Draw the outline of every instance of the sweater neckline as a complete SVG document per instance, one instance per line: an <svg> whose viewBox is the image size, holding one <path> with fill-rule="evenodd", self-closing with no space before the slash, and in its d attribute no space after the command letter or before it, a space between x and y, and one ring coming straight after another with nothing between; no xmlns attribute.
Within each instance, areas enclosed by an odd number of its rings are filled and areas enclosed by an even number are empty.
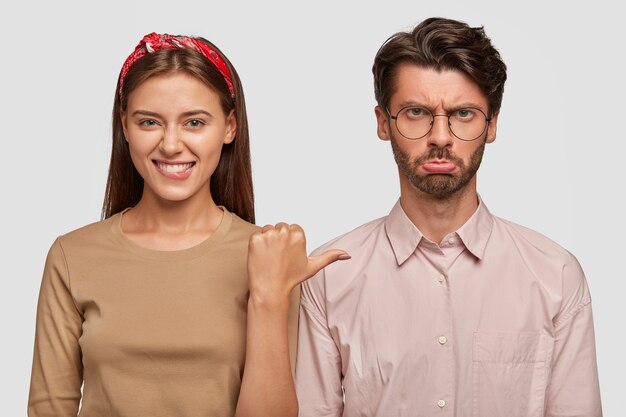
<svg viewBox="0 0 626 417"><path fill-rule="evenodd" d="M164 261L187 260L196 258L205 255L214 249L225 237L232 223L232 214L224 206L218 206L223 212L222 220L216 229L207 239L192 247L179 250L165 251L150 249L139 245L128 238L123 232L121 226L122 215L131 208L127 208L113 216L112 215L111 231L114 241L129 251L141 257L158 261Z"/></svg>

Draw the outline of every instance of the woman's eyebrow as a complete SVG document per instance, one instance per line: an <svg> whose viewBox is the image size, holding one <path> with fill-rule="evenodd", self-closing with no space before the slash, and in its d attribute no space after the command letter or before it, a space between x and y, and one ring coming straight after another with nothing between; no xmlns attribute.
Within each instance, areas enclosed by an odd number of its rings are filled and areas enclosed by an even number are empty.
<svg viewBox="0 0 626 417"><path fill-rule="evenodd" d="M145 116L156 117L161 118L161 115L155 112L153 112L145 110L137 110L132 113L132 116L142 115Z"/></svg>
<svg viewBox="0 0 626 417"><path fill-rule="evenodd" d="M185 117L199 115L197 114L202 114L212 117L212 114L204 110L200 109L196 110L187 111L182 113L181 112L181 116Z"/></svg>
<svg viewBox="0 0 626 417"><path fill-rule="evenodd" d="M146 116L158 118L164 118L160 114L155 112L144 110L137 110L132 113L132 116ZM195 116L196 115L203 114L212 118L212 114L205 110L198 109L196 110L192 110L181 113L180 116L183 117Z"/></svg>

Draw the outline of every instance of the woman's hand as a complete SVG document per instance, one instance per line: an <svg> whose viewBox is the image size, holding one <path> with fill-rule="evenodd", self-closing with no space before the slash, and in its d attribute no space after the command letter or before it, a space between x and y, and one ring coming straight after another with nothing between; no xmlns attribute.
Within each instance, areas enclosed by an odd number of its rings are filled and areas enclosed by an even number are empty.
<svg viewBox="0 0 626 417"><path fill-rule="evenodd" d="M350 258L346 252L341 250L329 250L319 256L307 257L305 236L301 226L280 223L275 226L267 225L259 232L253 234L249 239L248 267L250 296L248 304L246 351L246 359L241 389L236 412L236 417L261 416L298 416L298 406L290 362L288 323L290 292L301 282L312 276L324 267L337 260Z"/></svg>
<svg viewBox="0 0 626 417"><path fill-rule="evenodd" d="M251 300L269 306L283 305L288 302L290 291L303 281L311 277L324 267L338 260L350 259L349 255L343 250L331 249L317 256L307 257L305 235L303 229L296 224L279 223L275 226L265 225L260 232L255 233L249 238L248 268Z"/></svg>

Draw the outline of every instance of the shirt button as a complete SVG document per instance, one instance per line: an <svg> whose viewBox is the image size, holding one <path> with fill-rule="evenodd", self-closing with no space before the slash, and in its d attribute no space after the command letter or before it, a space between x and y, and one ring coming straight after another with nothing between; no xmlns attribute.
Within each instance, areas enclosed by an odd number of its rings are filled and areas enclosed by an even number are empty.
<svg viewBox="0 0 626 417"><path fill-rule="evenodd" d="M437 277L437 281L441 283L442 281L443 283L445 279L445 275L441 274Z"/></svg>
<svg viewBox="0 0 626 417"><path fill-rule="evenodd" d="M455 239L453 238L449 238L447 242L451 245L455 243Z"/></svg>
<svg viewBox="0 0 626 417"><path fill-rule="evenodd" d="M441 399L437 401L437 405L439 408L443 408L446 404L445 400Z"/></svg>
<svg viewBox="0 0 626 417"><path fill-rule="evenodd" d="M439 336L438 339L439 344L443 345L447 342L447 338L444 336Z"/></svg>

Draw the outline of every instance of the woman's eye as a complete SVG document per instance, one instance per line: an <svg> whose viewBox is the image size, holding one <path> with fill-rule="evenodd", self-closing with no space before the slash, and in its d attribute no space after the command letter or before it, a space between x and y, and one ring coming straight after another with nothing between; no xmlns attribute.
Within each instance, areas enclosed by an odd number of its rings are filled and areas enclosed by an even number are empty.
<svg viewBox="0 0 626 417"><path fill-rule="evenodd" d="M139 123L140 126L148 127L152 127L157 125L157 123L155 120L151 119L144 119L146 120L141 120Z"/></svg>
<svg viewBox="0 0 626 417"><path fill-rule="evenodd" d="M205 124L203 121L196 119L192 119L187 122L187 125L193 128L197 128L201 127Z"/></svg>

